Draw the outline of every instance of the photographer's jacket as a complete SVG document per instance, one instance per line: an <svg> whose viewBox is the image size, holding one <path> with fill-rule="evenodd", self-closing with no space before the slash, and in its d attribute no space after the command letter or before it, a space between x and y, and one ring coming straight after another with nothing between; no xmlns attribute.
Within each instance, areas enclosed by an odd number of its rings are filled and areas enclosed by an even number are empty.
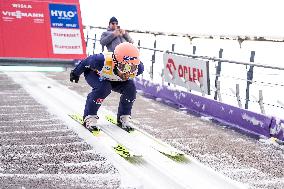
<svg viewBox="0 0 284 189"><path fill-rule="evenodd" d="M126 42L133 43L133 41L127 31L123 36L115 36L113 33L114 30L113 30L109 28L108 27L107 31L103 32L101 36L100 42L102 46L106 46L108 51L111 52L113 52L116 46L121 43Z"/></svg>

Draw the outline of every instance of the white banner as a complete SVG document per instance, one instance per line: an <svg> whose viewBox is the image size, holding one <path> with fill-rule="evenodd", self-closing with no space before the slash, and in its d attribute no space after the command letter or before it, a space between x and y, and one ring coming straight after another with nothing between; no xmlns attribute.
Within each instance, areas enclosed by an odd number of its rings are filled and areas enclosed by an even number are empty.
<svg viewBox="0 0 284 189"><path fill-rule="evenodd" d="M210 90L209 67L209 62L207 61L199 60L191 58L184 56L176 55L172 54L164 53L163 57L164 67L164 72L163 76L165 81L169 83L176 84L176 85L184 87L190 90L199 91L197 92L202 92L209 95L210 94Z"/></svg>
<svg viewBox="0 0 284 189"><path fill-rule="evenodd" d="M82 54L83 52L82 42L81 38L80 29L71 29L55 28L51 28L51 34L53 49L53 53L56 54Z"/></svg>

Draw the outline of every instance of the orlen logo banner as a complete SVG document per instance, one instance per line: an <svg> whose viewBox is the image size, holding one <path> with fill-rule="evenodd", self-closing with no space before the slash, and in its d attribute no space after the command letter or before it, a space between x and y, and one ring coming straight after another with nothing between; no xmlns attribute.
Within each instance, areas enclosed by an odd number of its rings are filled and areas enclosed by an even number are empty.
<svg viewBox="0 0 284 189"><path fill-rule="evenodd" d="M75 5L50 4L49 5L50 18L51 30L51 34L53 49L53 53L56 54L82 54L83 52L83 48L81 39L81 35L79 27L77 8Z"/></svg>
<svg viewBox="0 0 284 189"><path fill-rule="evenodd" d="M164 68L164 72L163 76L165 81L169 83L172 83L190 90L194 90L200 92L202 92L206 94L210 94L210 90L209 69L209 62L190 58L185 56L176 55L172 54L164 53L163 56Z"/></svg>

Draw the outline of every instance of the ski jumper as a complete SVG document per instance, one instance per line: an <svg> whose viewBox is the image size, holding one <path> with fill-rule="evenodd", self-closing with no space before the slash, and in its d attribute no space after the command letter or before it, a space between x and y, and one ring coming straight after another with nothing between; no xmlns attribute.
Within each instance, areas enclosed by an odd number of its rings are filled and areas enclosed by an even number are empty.
<svg viewBox="0 0 284 189"><path fill-rule="evenodd" d="M115 66L112 60L111 53L104 54L100 53L88 57L80 62L73 71L74 75L80 76L83 72L86 82L92 87L92 91L88 95L86 101L84 113L84 118L89 115L96 115L102 103L107 96L113 91L120 93L121 95L117 114L118 118L122 115L131 115L132 106L136 98L136 88L134 83L133 78L143 73L144 69L142 61L138 66L137 72L132 74L128 80L124 81L117 75L117 71Z"/></svg>

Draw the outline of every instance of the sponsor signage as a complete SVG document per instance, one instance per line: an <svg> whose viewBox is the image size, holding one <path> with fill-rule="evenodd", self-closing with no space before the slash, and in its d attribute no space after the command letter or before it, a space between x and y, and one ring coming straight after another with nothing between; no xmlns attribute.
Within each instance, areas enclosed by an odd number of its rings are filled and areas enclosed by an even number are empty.
<svg viewBox="0 0 284 189"><path fill-rule="evenodd" d="M49 7L51 30L51 34L53 49L53 53L58 54L82 54L83 52L83 48L81 39L81 35L79 27L77 7L74 5L51 4L50 5L49 3Z"/></svg>
<svg viewBox="0 0 284 189"><path fill-rule="evenodd" d="M20 0L0 0L0 58L19 58L70 59L79 59L84 58L86 49L85 45L79 5L79 0L49 0L45 1L35 0L28 0L24 1Z"/></svg>
<svg viewBox="0 0 284 189"><path fill-rule="evenodd" d="M163 77L166 82L178 85L179 86L187 88L187 89L205 93L206 94L210 94L210 90L209 69L209 62L207 61L200 60L191 58L184 56L177 55L165 53L163 55L164 68L164 72Z"/></svg>
<svg viewBox="0 0 284 189"><path fill-rule="evenodd" d="M51 24L51 27L62 28L74 28L79 29L78 15L77 8L75 5L71 5L55 4L49 4L49 8Z"/></svg>

